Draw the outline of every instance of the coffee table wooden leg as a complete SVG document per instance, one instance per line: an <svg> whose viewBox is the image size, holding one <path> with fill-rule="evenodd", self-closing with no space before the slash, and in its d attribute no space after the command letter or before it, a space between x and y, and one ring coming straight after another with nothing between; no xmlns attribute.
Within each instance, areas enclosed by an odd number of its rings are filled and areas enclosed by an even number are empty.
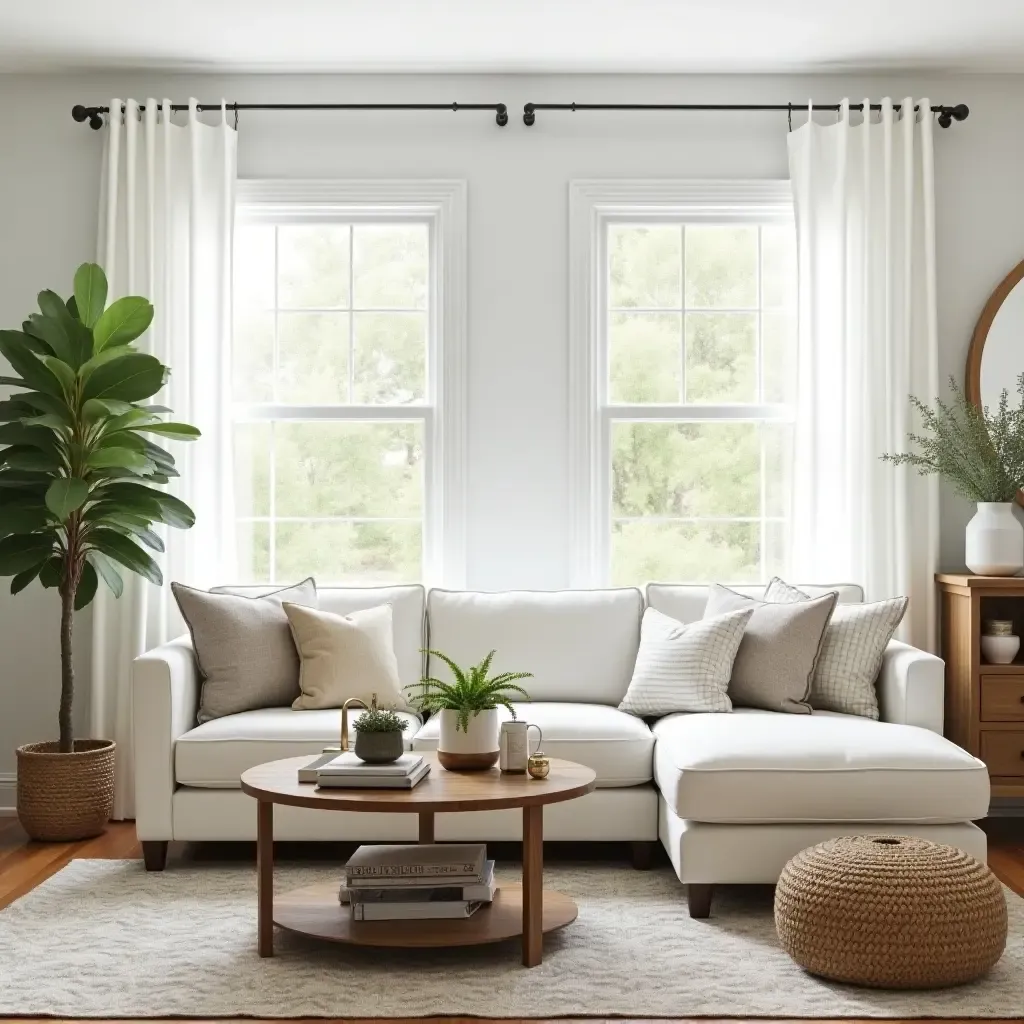
<svg viewBox="0 0 1024 1024"><path fill-rule="evenodd" d="M435 816L434 812L419 812L419 823L418 842L421 844L433 844L435 841Z"/></svg>
<svg viewBox="0 0 1024 1024"><path fill-rule="evenodd" d="M525 966L532 967L541 964L543 939L542 925L543 873L543 805L523 807L523 914L522 961Z"/></svg>
<svg viewBox="0 0 1024 1024"><path fill-rule="evenodd" d="M274 953L273 946L273 802L260 800L257 804L258 819L257 824L258 950L259 957L272 957Z"/></svg>

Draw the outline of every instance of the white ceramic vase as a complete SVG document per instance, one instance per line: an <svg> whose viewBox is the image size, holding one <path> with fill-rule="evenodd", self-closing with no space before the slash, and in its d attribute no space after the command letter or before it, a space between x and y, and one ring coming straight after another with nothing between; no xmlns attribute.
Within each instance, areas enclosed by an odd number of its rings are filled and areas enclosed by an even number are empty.
<svg viewBox="0 0 1024 1024"><path fill-rule="evenodd" d="M980 640L981 650L985 663L996 665L1011 664L1019 651L1021 642L1019 637L1015 635L1005 636L993 636L983 635Z"/></svg>
<svg viewBox="0 0 1024 1024"><path fill-rule="evenodd" d="M965 563L972 573L985 576L1014 576L1024 568L1024 528L1014 514L1012 502L979 502L974 516L967 525Z"/></svg>
<svg viewBox="0 0 1024 1024"><path fill-rule="evenodd" d="M459 725L457 711L443 710L439 712L439 728L438 759L442 766L449 770L483 770L492 767L499 759L499 720L497 708L480 711L469 716L468 729L464 731Z"/></svg>

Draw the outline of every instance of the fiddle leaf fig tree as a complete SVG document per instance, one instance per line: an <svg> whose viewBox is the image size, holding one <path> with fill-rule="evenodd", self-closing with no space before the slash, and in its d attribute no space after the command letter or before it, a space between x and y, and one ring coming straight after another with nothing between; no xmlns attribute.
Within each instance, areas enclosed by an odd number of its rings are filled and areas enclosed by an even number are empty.
<svg viewBox="0 0 1024 1024"><path fill-rule="evenodd" d="M151 324L154 306L140 296L125 296L107 305L107 279L99 265L86 263L75 272L73 296L65 300L49 289L38 295L39 312L31 314L19 330L0 330L0 352L17 376L0 376L0 383L16 390L0 406L0 473L0 575L12 576L11 593L18 593L37 578L43 586L59 590L62 609L60 631L62 682L59 718L60 752L74 751L72 712L74 681L72 658L73 612L89 605L101 580L118 597L122 593L124 569L160 585L163 576L150 551L164 551L154 523L188 529L195 521L191 508L159 487L177 475L174 458L153 437L189 441L200 436L196 427L164 419L167 407L142 404L162 389L170 370L157 359L131 345Z"/></svg>

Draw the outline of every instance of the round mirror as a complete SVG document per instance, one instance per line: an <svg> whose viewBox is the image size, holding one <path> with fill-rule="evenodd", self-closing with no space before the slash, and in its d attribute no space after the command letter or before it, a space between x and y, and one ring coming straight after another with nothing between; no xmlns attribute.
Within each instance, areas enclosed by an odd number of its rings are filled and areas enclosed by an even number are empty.
<svg viewBox="0 0 1024 1024"><path fill-rule="evenodd" d="M1017 378L1024 370L1024 283L1024 260L1007 275L993 292L983 310L976 326L969 350L965 376L965 390L968 398L976 407L998 405L1002 391L1008 390L1011 404L1017 403Z"/></svg>

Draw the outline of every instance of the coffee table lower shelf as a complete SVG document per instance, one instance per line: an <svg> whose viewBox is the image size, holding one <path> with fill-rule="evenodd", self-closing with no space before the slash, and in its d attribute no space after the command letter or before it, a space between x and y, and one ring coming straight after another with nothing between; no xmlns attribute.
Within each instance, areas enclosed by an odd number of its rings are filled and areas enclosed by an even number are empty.
<svg viewBox="0 0 1024 1024"><path fill-rule="evenodd" d="M353 921L347 909L339 905L337 885L322 884L291 891L274 899L273 922L283 929L328 941L366 946L400 948L454 947L494 943L522 936L523 930L522 887L518 885L501 885L491 906L482 907L469 919L414 921ZM559 892L544 890L542 900L542 932L548 933L564 927L576 919L579 910L571 898Z"/></svg>

